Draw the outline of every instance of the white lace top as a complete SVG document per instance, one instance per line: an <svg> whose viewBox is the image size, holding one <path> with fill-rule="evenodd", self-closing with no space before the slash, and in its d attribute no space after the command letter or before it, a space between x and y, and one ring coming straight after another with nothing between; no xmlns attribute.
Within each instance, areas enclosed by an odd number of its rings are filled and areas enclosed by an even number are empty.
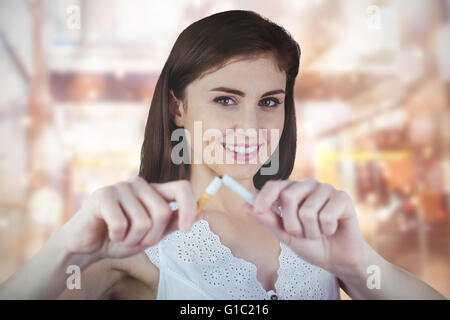
<svg viewBox="0 0 450 320"><path fill-rule="evenodd" d="M257 279L257 272L256 265L248 261L233 256L230 249L222 244L219 237L210 230L209 223L202 218L195 223L189 232L185 233L179 230L168 235L157 244L147 248L145 252L153 264L159 268L160 272L157 299L181 300L212 299L225 300L238 299L242 300L287 299L340 299L339 285L335 276L327 271L309 263L303 260L286 245L280 241L281 251L279 258L280 266L274 292L273 290L266 291Z"/></svg>

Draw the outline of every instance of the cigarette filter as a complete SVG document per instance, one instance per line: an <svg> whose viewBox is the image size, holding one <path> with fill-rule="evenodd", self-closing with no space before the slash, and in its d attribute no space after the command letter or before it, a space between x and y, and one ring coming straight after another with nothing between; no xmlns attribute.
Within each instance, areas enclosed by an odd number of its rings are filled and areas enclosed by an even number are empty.
<svg viewBox="0 0 450 320"><path fill-rule="evenodd" d="M222 185L222 181L219 177L215 177L212 181L207 187L204 192L197 201L197 210L196 214L197 214L202 210L205 205L215 193L219 190ZM177 202L173 201L168 203L172 211L175 211L179 209Z"/></svg>

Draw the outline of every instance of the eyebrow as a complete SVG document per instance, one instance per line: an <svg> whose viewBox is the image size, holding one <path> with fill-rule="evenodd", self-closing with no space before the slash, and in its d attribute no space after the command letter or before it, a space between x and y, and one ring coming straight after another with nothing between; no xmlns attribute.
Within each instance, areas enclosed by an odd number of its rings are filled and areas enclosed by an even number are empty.
<svg viewBox="0 0 450 320"><path fill-rule="evenodd" d="M225 92L238 95L244 97L245 97L245 93L239 90L225 87L219 87L209 90L212 91L218 91ZM269 91L263 94L261 97L264 97L281 93L283 93L284 95L285 91L284 90L278 89L279 90L275 90Z"/></svg>

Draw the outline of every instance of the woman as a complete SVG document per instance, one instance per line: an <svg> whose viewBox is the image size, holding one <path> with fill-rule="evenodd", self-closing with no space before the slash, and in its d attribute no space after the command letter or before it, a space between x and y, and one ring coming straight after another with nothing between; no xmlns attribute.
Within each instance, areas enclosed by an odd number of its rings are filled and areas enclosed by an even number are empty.
<svg viewBox="0 0 450 320"><path fill-rule="evenodd" d="M236 10L215 14L193 23L178 38L162 71L155 90L146 125L139 176L98 190L87 199L77 214L58 230L37 254L0 287L0 296L4 298L169 299L338 299L340 286L354 299L443 298L439 293L411 275L387 262L366 244L360 232L353 202L346 193L314 179L298 181L288 180L294 163L296 144L296 125L293 95L293 89L299 66L300 48L284 29L253 12ZM255 206L247 205L235 194L223 186L197 217L195 201L213 178L226 173L256 195ZM68 283L67 267L76 265L81 269L81 288L75 290ZM208 161L205 150L214 150L214 157L241 161L237 163ZM185 161L179 161L174 152L180 145L189 147L179 154ZM282 133L278 135L255 135L260 129ZM180 211L171 212L168 202L176 200ZM271 209L276 202L280 206L281 216ZM202 139L210 129L219 133ZM172 137L181 130L181 142Z"/></svg>

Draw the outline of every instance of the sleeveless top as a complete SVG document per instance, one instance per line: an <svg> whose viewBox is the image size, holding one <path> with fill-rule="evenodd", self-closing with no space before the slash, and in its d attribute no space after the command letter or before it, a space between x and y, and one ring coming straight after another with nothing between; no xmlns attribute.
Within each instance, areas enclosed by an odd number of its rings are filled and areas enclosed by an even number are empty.
<svg viewBox="0 0 450 320"><path fill-rule="evenodd" d="M219 236L212 232L206 220L200 219L194 223L190 231L185 233L180 230L174 231L161 240L156 245L146 248L145 252L152 263L158 267L160 271L157 300L249 300L286 299L296 300L305 299L340 299L339 285L335 276L327 271L309 263L302 259L285 244L280 242L281 251L279 261L278 277L275 284L276 291L271 290L266 291L257 279L257 270L256 265L246 260L233 256L230 249L221 243Z"/></svg>

